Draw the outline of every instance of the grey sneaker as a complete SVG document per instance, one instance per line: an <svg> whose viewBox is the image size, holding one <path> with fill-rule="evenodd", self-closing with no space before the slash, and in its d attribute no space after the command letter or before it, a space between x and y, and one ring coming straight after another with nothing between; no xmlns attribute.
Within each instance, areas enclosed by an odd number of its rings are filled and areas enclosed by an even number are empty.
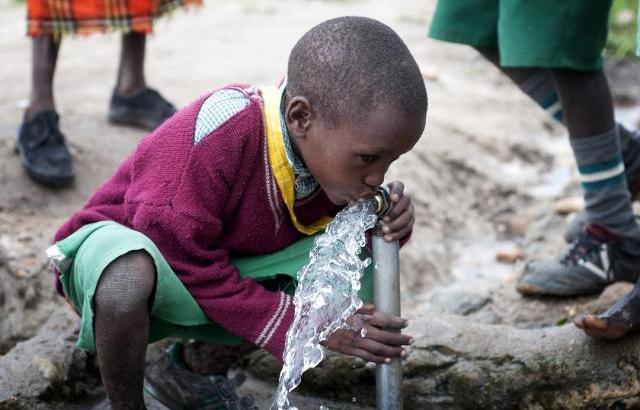
<svg viewBox="0 0 640 410"><path fill-rule="evenodd" d="M633 255L623 250L621 245L625 240L602 227L594 224L589 224L570 245L568 249L555 261L528 262L523 275L516 286L517 291L524 295L531 296L573 296L593 294L601 292L606 286L614 282L623 281L635 282L640 271L640 255Z"/></svg>
<svg viewBox="0 0 640 410"><path fill-rule="evenodd" d="M246 379L242 373L238 373L230 380L225 375L214 374L202 375L189 371L184 365L180 356L182 343L174 343L157 359L148 365L145 371L144 389L151 396L172 410L257 410L253 396L248 395L239 398L234 389Z"/></svg>

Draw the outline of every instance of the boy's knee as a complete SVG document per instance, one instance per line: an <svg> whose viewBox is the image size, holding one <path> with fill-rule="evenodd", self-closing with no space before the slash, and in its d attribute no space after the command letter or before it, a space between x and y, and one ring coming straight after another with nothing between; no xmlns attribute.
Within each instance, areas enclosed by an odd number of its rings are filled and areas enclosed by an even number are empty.
<svg viewBox="0 0 640 410"><path fill-rule="evenodd" d="M154 262L150 255L144 250L130 252L119 257L109 264L102 273L95 293L94 300L97 312L103 314L120 315L133 312L142 309L148 309L148 304L153 292L156 275Z"/></svg>

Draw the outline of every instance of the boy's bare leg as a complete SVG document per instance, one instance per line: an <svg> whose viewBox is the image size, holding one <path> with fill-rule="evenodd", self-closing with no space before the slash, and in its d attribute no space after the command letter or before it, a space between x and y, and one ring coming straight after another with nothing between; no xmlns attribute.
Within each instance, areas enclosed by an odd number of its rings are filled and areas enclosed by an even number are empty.
<svg viewBox="0 0 640 410"><path fill-rule="evenodd" d="M144 72L144 66L146 42L146 34L133 32L122 35L121 44L121 52L116 89L119 94L123 96L135 95L146 87L146 82Z"/></svg>
<svg viewBox="0 0 640 410"><path fill-rule="evenodd" d="M155 276L155 267L151 258L145 251L135 251L127 254L117 259L106 268L102 275L94 297L95 307L95 339L97 353L104 385L113 410L127 409L131 410L146 409L143 398L143 384L145 357L149 330L149 302L154 288Z"/></svg>
<svg viewBox="0 0 640 410"><path fill-rule="evenodd" d="M32 61L31 84L31 90L29 106L26 108L25 115L26 119L30 119L34 113L46 110L55 110L55 105L53 93L53 82L56 66L60 42L55 42L52 35L32 37Z"/></svg>

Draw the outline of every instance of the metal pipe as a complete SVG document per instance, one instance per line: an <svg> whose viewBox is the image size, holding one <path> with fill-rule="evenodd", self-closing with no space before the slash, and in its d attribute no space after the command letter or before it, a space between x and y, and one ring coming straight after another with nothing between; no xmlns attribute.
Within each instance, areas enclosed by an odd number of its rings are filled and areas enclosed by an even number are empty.
<svg viewBox="0 0 640 410"><path fill-rule="evenodd" d="M374 265L374 303L378 311L399 316L400 312L399 254L399 241L386 241L383 236L381 219L373 230L372 241L372 257ZM399 410L403 409L402 390L402 364L400 358L393 358L389 364L376 364L376 386L377 410ZM387 190L382 193L379 188L377 201L387 201L387 206L378 207L378 211L384 208L384 212L377 212L380 219L391 208Z"/></svg>

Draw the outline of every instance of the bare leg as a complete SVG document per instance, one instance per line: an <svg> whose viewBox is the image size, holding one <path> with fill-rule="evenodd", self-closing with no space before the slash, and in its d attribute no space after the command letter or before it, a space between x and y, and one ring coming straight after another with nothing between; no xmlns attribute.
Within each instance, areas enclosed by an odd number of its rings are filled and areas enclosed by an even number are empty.
<svg viewBox="0 0 640 410"><path fill-rule="evenodd" d="M482 55L485 58L491 62L501 71L511 79L516 85L520 85L540 70L540 68L528 67L501 67L500 62L499 50L495 48L476 48Z"/></svg>
<svg viewBox="0 0 640 410"><path fill-rule="evenodd" d="M561 99L566 123L569 131L570 138L582 138L606 133L614 127L614 114L612 98L606 76L602 70L592 71L582 71L563 69L552 69L557 89Z"/></svg>
<svg viewBox="0 0 640 410"><path fill-rule="evenodd" d="M144 66L146 39L146 34L134 32L122 34L120 62L116 87L118 93L123 96L131 96L143 90L146 86L144 71Z"/></svg>
<svg viewBox="0 0 640 410"><path fill-rule="evenodd" d="M153 291L155 279L155 268L151 258L145 251L135 251L127 254L117 259L106 268L102 275L94 297L95 307L95 335L97 354L100 365L102 378L113 410L127 409L131 410L146 409L143 398L143 379L146 348L148 343L149 321L149 302Z"/></svg>
<svg viewBox="0 0 640 410"><path fill-rule="evenodd" d="M32 62L30 103L25 112L26 119L30 119L34 113L46 110L55 110L55 106L53 92L53 82L60 42L55 42L53 36L42 36L32 37Z"/></svg>

